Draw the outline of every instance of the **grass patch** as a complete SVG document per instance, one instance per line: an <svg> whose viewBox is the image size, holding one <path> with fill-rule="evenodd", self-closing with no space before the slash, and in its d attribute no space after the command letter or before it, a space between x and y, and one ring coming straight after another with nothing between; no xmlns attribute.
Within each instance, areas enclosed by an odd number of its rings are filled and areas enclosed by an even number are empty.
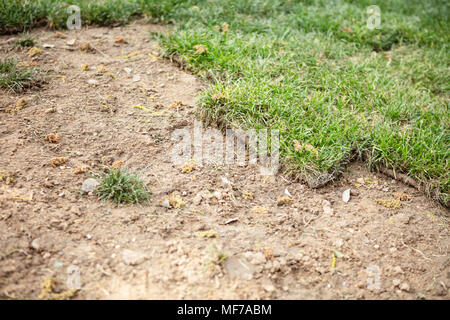
<svg viewBox="0 0 450 320"><path fill-rule="evenodd" d="M77 5L80 9L82 25L113 25L126 23L135 18L144 16L152 19L152 21L165 21L165 14L171 10L175 4L182 1L170 0L104 0L100 1L90 0L2 0L0 3L0 34L22 32L38 26L46 26L52 28L62 29L66 28L67 19L70 15L66 9L71 5Z"/></svg>
<svg viewBox="0 0 450 320"><path fill-rule="evenodd" d="M12 59L0 59L0 88L6 89L15 93L20 92L28 88L38 85L43 82L43 80L37 69L32 67L28 68L23 68L18 65L18 62Z"/></svg>
<svg viewBox="0 0 450 320"><path fill-rule="evenodd" d="M133 203L148 202L150 193L147 189L142 179L137 174L131 173L127 168L118 168L116 169L110 169L107 174L103 175L99 180L100 184L96 189L95 192L102 200L110 200L117 203Z"/></svg>
<svg viewBox="0 0 450 320"><path fill-rule="evenodd" d="M14 48L21 48L21 49L35 46L36 45L36 41L31 37L27 34L25 34L18 40L14 42Z"/></svg>
<svg viewBox="0 0 450 320"><path fill-rule="evenodd" d="M233 0L191 1L175 6L168 17L177 25L173 34L158 37L165 48L167 57L175 57L191 70L212 83L202 97L202 115L206 122L222 127L261 128L279 129L282 161L285 170L308 182L313 187L322 185L338 176L350 160L359 159L367 162L371 168L384 167L404 173L418 181L434 198L448 205L450 177L449 170L450 141L449 94L448 4L443 1L377 1L382 13L381 29L369 30L366 26L367 15L365 10L371 3L364 1L264 1L248 2ZM319 154L294 149L295 141L312 146Z"/></svg>

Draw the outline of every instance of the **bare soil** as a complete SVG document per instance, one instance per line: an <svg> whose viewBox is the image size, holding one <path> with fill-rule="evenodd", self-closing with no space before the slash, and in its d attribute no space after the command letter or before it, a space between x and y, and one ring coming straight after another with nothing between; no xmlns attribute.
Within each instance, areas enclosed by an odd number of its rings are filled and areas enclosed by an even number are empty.
<svg viewBox="0 0 450 320"><path fill-rule="evenodd" d="M195 119L196 97L206 84L160 57L157 43L150 41L149 31L164 31L163 27L137 22L125 27L111 28L90 28L65 32L68 38L58 38L54 31L36 30L32 34L40 44L52 44L54 48L42 48L43 54L29 58L26 51L11 51L11 36L0 37L2 55L14 56L23 61L34 61L47 72L50 79L45 86L18 95L0 90L0 171L12 171L16 183L4 180L0 184L0 298L38 299L46 279L54 279L56 286L51 292L68 291L68 269L79 268L82 287L71 299L425 299L448 299L450 286L449 231L448 211L425 197L422 193L383 175L368 171L363 163L353 163L339 181L320 189L310 189L279 174L268 178L261 175L259 166L198 166L191 172L182 173L179 166L172 165L169 153L174 143L170 135L176 128L192 128ZM81 192L81 184L93 172L100 172L119 160L142 175L152 193L150 204L117 206ZM162 201L174 195L179 195L186 206L180 208L167 208ZM20 98L26 98L27 105L13 114L4 111L15 105ZM69 160L60 166L52 167L49 162L55 157L65 157ZM49 133L59 133L60 143L54 143L44 140ZM286 188L291 195L291 202L280 204L276 200L285 195ZM348 204L342 200L342 192L350 187L352 195ZM73 174L77 167L90 169L85 173ZM83 43L89 43L93 50L81 51ZM121 35L126 42L114 42ZM268 211L253 209L257 206L265 207ZM73 46L66 43L72 39L77 39Z"/></svg>

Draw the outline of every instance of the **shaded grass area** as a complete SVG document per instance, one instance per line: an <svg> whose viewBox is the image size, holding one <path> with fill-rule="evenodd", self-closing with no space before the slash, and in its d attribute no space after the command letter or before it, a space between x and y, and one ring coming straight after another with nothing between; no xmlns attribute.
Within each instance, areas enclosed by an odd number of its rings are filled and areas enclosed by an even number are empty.
<svg viewBox="0 0 450 320"><path fill-rule="evenodd" d="M108 25L127 22L137 16L146 16L152 20L174 23L174 32L168 35L155 35L165 48L167 57L175 57L192 71L211 82L211 86L203 95L201 102L203 119L220 127L263 128L279 129L282 159L285 169L317 187L337 177L349 161L358 158L367 162L370 167L384 167L404 173L418 181L431 196L448 206L449 199L449 85L449 4L442 0L417 0L343 1L219 0L143 0L65 1L55 0L25 1L5 0L0 5L0 32L23 31L33 26L44 25L64 29L68 14L65 8L72 3L81 7L82 24ZM367 25L367 6L377 4L382 12L380 29L368 30ZM294 141L314 147L296 150Z"/></svg>
<svg viewBox="0 0 450 320"><path fill-rule="evenodd" d="M39 86L44 80L41 74L34 68L30 68L20 67L17 61L10 59L0 59L0 88L2 88L16 93L28 88L35 86Z"/></svg>

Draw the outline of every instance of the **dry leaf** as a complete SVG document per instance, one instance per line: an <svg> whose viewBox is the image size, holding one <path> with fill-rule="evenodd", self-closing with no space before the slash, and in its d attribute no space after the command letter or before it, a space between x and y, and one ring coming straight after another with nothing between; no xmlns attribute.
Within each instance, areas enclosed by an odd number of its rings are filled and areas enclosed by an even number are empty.
<svg viewBox="0 0 450 320"><path fill-rule="evenodd" d="M195 170L196 168L195 163L192 161L189 163L184 164L180 169L182 174L183 173L189 173Z"/></svg>
<svg viewBox="0 0 450 320"><path fill-rule="evenodd" d="M0 182L3 182L8 185L10 184L14 184L15 182L15 173L12 171L8 171L2 170L4 171L0 171Z"/></svg>
<svg viewBox="0 0 450 320"><path fill-rule="evenodd" d="M194 47L196 50L194 53L194 55L199 55L207 52L209 50L201 45L194 45Z"/></svg>
<svg viewBox="0 0 450 320"><path fill-rule="evenodd" d="M87 64L82 64L80 67L81 70L85 71L89 71L90 69L89 65Z"/></svg>
<svg viewBox="0 0 450 320"><path fill-rule="evenodd" d="M402 192L397 192L399 193L394 193L393 195L395 199L397 199L401 201L408 201L412 199L412 197L411 196L407 194Z"/></svg>
<svg viewBox="0 0 450 320"><path fill-rule="evenodd" d="M264 250L264 254L266 258L266 259L270 260L274 260L276 258L273 255L273 248L271 247L266 247Z"/></svg>
<svg viewBox="0 0 450 320"><path fill-rule="evenodd" d="M223 22L222 26L222 30L224 33L228 33L229 29L229 26L227 22Z"/></svg>
<svg viewBox="0 0 450 320"><path fill-rule="evenodd" d="M60 137L58 133L51 133L47 135L44 139L44 140L49 142L52 143L56 143L56 144L60 143Z"/></svg>
<svg viewBox="0 0 450 320"><path fill-rule="evenodd" d="M254 199L254 194L251 192L247 190L244 190L242 193L242 195L243 199L247 200L248 199Z"/></svg>
<svg viewBox="0 0 450 320"><path fill-rule="evenodd" d="M215 102L220 99L226 98L225 97L222 93L218 93L214 95L211 98L212 101Z"/></svg>
<svg viewBox="0 0 450 320"><path fill-rule="evenodd" d="M61 32L56 32L54 36L57 38L61 38L62 39L67 38L67 35Z"/></svg>
<svg viewBox="0 0 450 320"><path fill-rule="evenodd" d="M218 237L218 233L214 230L208 230L206 231L200 231L196 233L196 236L200 238L216 238Z"/></svg>
<svg viewBox="0 0 450 320"><path fill-rule="evenodd" d="M282 196L277 198L277 205L279 206L286 205L292 203L293 199L291 197L287 196Z"/></svg>
<svg viewBox="0 0 450 320"><path fill-rule="evenodd" d="M299 152L301 152L304 150L306 150L314 154L315 154L316 157L318 160L319 156L318 150L311 145L309 144L302 144L296 140L294 140L294 149Z"/></svg>
<svg viewBox="0 0 450 320"><path fill-rule="evenodd" d="M87 53L87 52L92 50L92 48L90 44L88 43L84 43L80 45L80 48L82 52Z"/></svg>
<svg viewBox="0 0 450 320"><path fill-rule="evenodd" d="M350 28L348 27L345 27L341 28L341 30L349 33L352 33L354 31Z"/></svg>
<svg viewBox="0 0 450 320"><path fill-rule="evenodd" d="M27 100L24 98L20 98L16 103L16 107L15 105L16 110L20 110L24 108L27 104Z"/></svg>
<svg viewBox="0 0 450 320"><path fill-rule="evenodd" d="M56 168L56 167L61 165L67 162L68 160L68 158L64 157L57 157L52 159L51 158L50 165L55 168Z"/></svg>
<svg viewBox="0 0 450 320"><path fill-rule="evenodd" d="M124 37L122 35L118 35L115 40L115 43L124 43L125 41Z"/></svg>
<svg viewBox="0 0 450 320"><path fill-rule="evenodd" d="M22 61L18 63L18 66L21 67L30 67L37 66L38 64L37 62L33 61Z"/></svg>
<svg viewBox="0 0 450 320"><path fill-rule="evenodd" d="M106 67L102 64L101 64L97 66L97 72L102 73L106 73L107 71Z"/></svg>
<svg viewBox="0 0 450 320"><path fill-rule="evenodd" d="M168 200L171 207L176 208L182 208L186 205L185 204L182 199L180 195L177 195L173 193L172 194L169 198L165 199Z"/></svg>
<svg viewBox="0 0 450 320"><path fill-rule="evenodd" d="M80 166L76 168L73 172L73 174L82 174L87 172L87 168L85 168Z"/></svg>
<svg viewBox="0 0 450 320"><path fill-rule="evenodd" d="M255 206L252 210L253 213L260 214L267 214L269 211L269 209L265 207L261 206Z"/></svg>
<svg viewBox="0 0 450 320"><path fill-rule="evenodd" d="M121 160L117 160L113 162L112 165L113 168L119 168L125 165L125 162Z"/></svg>
<svg viewBox="0 0 450 320"><path fill-rule="evenodd" d="M182 106L182 102L177 100L175 100L172 104L167 107L169 109L176 108L180 106Z"/></svg>
<svg viewBox="0 0 450 320"><path fill-rule="evenodd" d="M33 47L29 49L28 54L28 55L30 58L36 56L36 55L40 55L43 54L43 50L39 48Z"/></svg>
<svg viewBox="0 0 450 320"><path fill-rule="evenodd" d="M402 205L399 200L395 199L376 199L375 202L387 208L396 209L398 209L402 207Z"/></svg>

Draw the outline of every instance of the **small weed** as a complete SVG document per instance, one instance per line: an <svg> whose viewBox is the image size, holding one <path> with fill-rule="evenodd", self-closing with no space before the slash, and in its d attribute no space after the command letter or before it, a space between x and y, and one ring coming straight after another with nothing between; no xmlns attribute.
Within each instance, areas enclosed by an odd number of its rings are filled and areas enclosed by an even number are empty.
<svg viewBox="0 0 450 320"><path fill-rule="evenodd" d="M36 45L36 41L27 34L26 34L19 39L20 40L15 41L14 46L14 48L22 48L33 47Z"/></svg>
<svg viewBox="0 0 450 320"><path fill-rule="evenodd" d="M38 72L33 68L22 68L18 66L17 62L11 59L2 59L0 62L0 88L6 89L12 91L16 93L22 91L27 88L40 84L43 80Z"/></svg>
<svg viewBox="0 0 450 320"><path fill-rule="evenodd" d="M117 203L136 203L148 201L150 193L147 189L142 179L136 174L129 172L128 169L121 167L122 168L110 169L108 173L99 179L100 184L94 192L103 200L111 200Z"/></svg>

